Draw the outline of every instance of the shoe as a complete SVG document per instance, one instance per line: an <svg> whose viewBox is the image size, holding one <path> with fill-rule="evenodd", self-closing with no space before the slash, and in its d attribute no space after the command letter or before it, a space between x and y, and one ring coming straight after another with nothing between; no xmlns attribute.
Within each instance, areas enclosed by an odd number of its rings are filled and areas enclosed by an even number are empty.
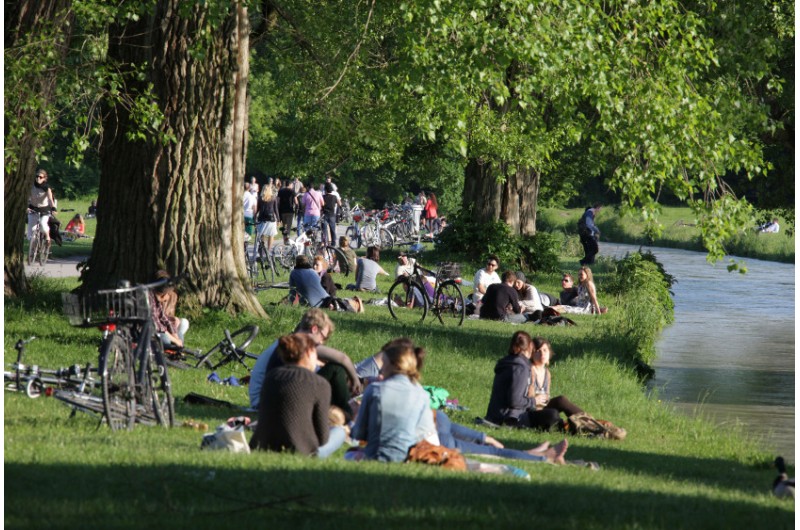
<svg viewBox="0 0 800 530"><path fill-rule="evenodd" d="M213 372L207 376L207 381L212 383L221 384L222 380L216 372Z"/></svg>

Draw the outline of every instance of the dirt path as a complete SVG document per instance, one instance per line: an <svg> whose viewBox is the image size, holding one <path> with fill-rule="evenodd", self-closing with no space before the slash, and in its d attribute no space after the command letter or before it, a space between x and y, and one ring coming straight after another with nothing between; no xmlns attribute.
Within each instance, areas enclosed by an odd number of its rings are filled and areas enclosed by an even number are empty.
<svg viewBox="0 0 800 530"><path fill-rule="evenodd" d="M27 275L43 274L44 276L57 278L68 277L75 277L79 276L79 272L76 267L81 262L89 258L87 256L72 256L61 258L50 258L44 267L37 264L31 265L25 265L25 270Z"/></svg>

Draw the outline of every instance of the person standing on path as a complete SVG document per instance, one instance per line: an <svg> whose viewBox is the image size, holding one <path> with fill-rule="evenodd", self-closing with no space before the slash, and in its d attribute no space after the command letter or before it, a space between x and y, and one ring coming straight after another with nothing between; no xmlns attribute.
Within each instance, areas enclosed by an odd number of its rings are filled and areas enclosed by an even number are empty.
<svg viewBox="0 0 800 530"><path fill-rule="evenodd" d="M324 203L322 194L318 191L314 189L313 182L309 181L306 191L302 198L302 203L304 210L303 224L308 226L315 225L319 222L322 208Z"/></svg>
<svg viewBox="0 0 800 530"><path fill-rule="evenodd" d="M278 211L282 225L282 230L284 237L288 237L289 233L291 232L294 214L297 204L296 196L291 186L291 181L285 180L277 195L278 201Z"/></svg>
<svg viewBox="0 0 800 530"><path fill-rule="evenodd" d="M599 251L599 240L600 232L595 223L595 217L602 207L602 203L596 203L591 207L587 208L578 222L578 229L581 243L584 249L585 257L579 261L581 265L590 265L594 263L595 257Z"/></svg>

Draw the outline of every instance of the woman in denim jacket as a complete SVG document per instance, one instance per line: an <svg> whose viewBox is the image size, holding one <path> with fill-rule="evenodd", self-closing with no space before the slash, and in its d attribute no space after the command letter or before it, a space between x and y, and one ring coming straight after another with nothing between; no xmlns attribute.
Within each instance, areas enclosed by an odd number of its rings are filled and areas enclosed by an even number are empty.
<svg viewBox="0 0 800 530"><path fill-rule="evenodd" d="M406 459L409 448L423 439L434 436L436 432L428 396L419 383L418 357L424 359L424 349L416 347L410 339L402 338L390 342L382 348L386 361L381 369L385 379L381 382L370 384L366 389L352 434L355 439L367 441L364 452L365 458L389 462L401 462Z"/></svg>

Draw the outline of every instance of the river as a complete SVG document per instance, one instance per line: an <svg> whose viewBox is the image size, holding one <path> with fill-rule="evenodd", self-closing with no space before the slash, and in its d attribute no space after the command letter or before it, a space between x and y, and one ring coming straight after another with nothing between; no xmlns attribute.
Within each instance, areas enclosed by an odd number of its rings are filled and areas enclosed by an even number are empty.
<svg viewBox="0 0 800 530"><path fill-rule="evenodd" d="M748 273L727 272L728 258L712 266L707 262L705 253L673 249L644 247L652 251L677 282L673 287L675 307L675 322L664 331L657 345L656 376L647 386L658 389L660 399L671 402L680 412L702 415L719 424L742 423L772 452L794 463L795 345L795 265L744 258ZM637 246L606 243L601 245L601 255L622 257L626 252L639 250Z"/></svg>

